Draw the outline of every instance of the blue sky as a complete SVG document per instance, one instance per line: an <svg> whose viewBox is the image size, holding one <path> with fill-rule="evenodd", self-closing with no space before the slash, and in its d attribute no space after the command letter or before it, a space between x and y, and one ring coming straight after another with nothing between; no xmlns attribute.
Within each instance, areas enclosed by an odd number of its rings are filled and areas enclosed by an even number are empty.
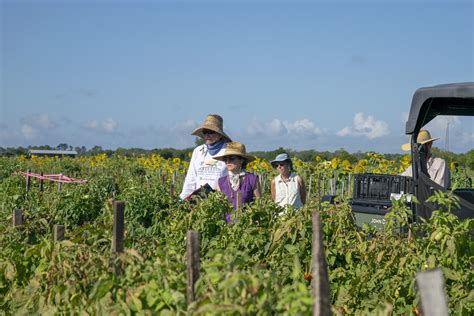
<svg viewBox="0 0 474 316"><path fill-rule="evenodd" d="M224 119L224 129L235 140L243 142L250 151L279 148L330 150L344 148L349 151L401 152L400 145L408 140L403 131L414 91L420 87L444 83L474 81L474 3L470 1L210 1L109 1L102 0L23 1L0 0L1 37L0 147L67 143L76 146L161 148L165 147L184 148L194 145L194 137L189 134L211 113L219 113ZM472 118L450 118L449 150L461 152L474 148L474 126ZM443 137L436 145L443 149L447 118L441 118L430 125L433 135Z"/></svg>

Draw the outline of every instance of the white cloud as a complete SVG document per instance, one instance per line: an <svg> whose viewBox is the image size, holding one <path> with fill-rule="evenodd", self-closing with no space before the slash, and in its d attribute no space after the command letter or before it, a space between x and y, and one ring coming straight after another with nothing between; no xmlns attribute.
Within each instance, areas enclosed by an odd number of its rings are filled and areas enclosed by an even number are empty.
<svg viewBox="0 0 474 316"><path fill-rule="evenodd" d="M48 115L43 113L44 114L34 114L24 117L20 119L20 123L24 126L26 125L35 129L40 130L52 129L57 127L58 123L52 120Z"/></svg>
<svg viewBox="0 0 474 316"><path fill-rule="evenodd" d="M50 118L47 114L42 113L40 114L32 114L27 116L20 119L20 132L23 137L27 140L31 140L36 139L44 135L48 130L55 129L59 124Z"/></svg>
<svg viewBox="0 0 474 316"><path fill-rule="evenodd" d="M90 121L85 124L86 129L97 132L109 133L110 134L116 132L118 125L118 124L114 119L110 118L105 119L101 121L95 120Z"/></svg>
<svg viewBox="0 0 474 316"><path fill-rule="evenodd" d="M360 112L355 114L353 121L353 126L345 127L338 132L337 133L338 136L364 136L370 139L374 139L379 138L385 136L389 134L389 130L388 125L385 121L377 120L372 116L365 117L364 113Z"/></svg>
<svg viewBox="0 0 474 316"><path fill-rule="evenodd" d="M185 133L189 135L193 130L199 127L199 124L193 120L185 120L187 121L178 122L175 124L170 128L169 129L170 132L175 133L182 134L180 133Z"/></svg>
<svg viewBox="0 0 474 316"><path fill-rule="evenodd" d="M32 140L38 137L40 132L39 131L39 130L27 124L23 124L21 127L21 132L25 139L26 138L28 140Z"/></svg>
<svg viewBox="0 0 474 316"><path fill-rule="evenodd" d="M279 136L284 135L315 136L320 135L326 132L319 127L313 122L311 120L304 118L306 119L297 120L292 122L288 121L283 121L278 119L274 119L269 122L260 122L256 120L251 121L247 128L247 134L254 136Z"/></svg>

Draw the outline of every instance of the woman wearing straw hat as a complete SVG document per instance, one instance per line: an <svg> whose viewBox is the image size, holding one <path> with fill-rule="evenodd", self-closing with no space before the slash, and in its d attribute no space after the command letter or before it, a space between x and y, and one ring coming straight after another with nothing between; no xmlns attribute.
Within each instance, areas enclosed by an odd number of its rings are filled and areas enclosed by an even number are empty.
<svg viewBox="0 0 474 316"><path fill-rule="evenodd" d="M440 158L433 157L431 153L431 148L434 141L440 139L431 137L429 130L420 130L417 139L417 143L423 145L423 149L426 154L427 170L430 178L436 183L445 188L450 188L450 172L448 166L444 160ZM412 167L411 165L400 175L412 177ZM402 149L405 151L409 151L411 148L410 142L402 145Z"/></svg>
<svg viewBox="0 0 474 316"><path fill-rule="evenodd" d="M274 178L271 183L271 193L273 201L283 207L290 205L296 208L300 208L306 203L306 190L304 182L302 178L294 172L292 161L287 153L283 153L276 156L276 158L270 162L273 168L274 168L278 171L279 175Z"/></svg>
<svg viewBox="0 0 474 316"><path fill-rule="evenodd" d="M222 117L216 114L209 114L206 118L203 124L192 132L192 134L200 137L206 142L193 150L190 163L184 183L182 191L180 195L180 199L185 199L196 190L207 184L213 189L216 189L218 179L223 176L227 175L227 169L225 163L214 159L218 155L222 154L226 147L226 143L231 141L230 137L223 131L223 121Z"/></svg>
<svg viewBox="0 0 474 316"><path fill-rule="evenodd" d="M224 153L213 158L222 161L224 161L228 170L228 175L219 178L218 183L217 190L223 192L227 197L229 201L233 204L234 208L237 208L237 192L241 192L241 199L242 205L253 201L261 196L261 192L258 177L254 174L244 171L247 164L255 159L254 157L247 154L246 152L245 145L238 142L231 142L228 143Z"/></svg>

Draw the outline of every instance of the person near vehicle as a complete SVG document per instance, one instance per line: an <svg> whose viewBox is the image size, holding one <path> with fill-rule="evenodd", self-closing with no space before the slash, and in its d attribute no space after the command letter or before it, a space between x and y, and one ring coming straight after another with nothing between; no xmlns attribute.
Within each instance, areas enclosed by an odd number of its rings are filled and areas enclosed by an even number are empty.
<svg viewBox="0 0 474 316"><path fill-rule="evenodd" d="M246 153L246 149L244 144L237 142L228 143L224 153L214 157L216 159L225 162L228 172L228 174L219 178L218 183L217 190L224 193L235 209L237 208L237 193L241 192L241 201L242 205L253 202L257 198L261 198L261 191L258 176L252 173L245 171L247 164L255 159L254 157Z"/></svg>
<svg viewBox="0 0 474 316"><path fill-rule="evenodd" d="M201 137L205 143L196 147L193 152L180 197L181 200L185 199L196 190L207 184L215 190L217 186L217 182L220 177L227 175L227 168L224 162L214 159L217 156L224 153L227 143L231 142L231 138L223 131L223 121L222 117L216 114L209 114L202 125L193 131L192 134Z"/></svg>
<svg viewBox="0 0 474 316"><path fill-rule="evenodd" d="M438 184L446 189L450 187L450 172L447 164L444 159L432 156L431 149L433 141L440 139L438 138L433 138L428 130L422 129L419 133L417 139L417 143L422 145L424 147L423 149L426 155L427 168L428 174L431 180ZM411 165L400 175L412 177L412 167ZM402 149L405 151L409 151L411 147L411 143L407 143L402 145Z"/></svg>
<svg viewBox="0 0 474 316"><path fill-rule="evenodd" d="M271 195L273 201L283 207L289 205L299 209L306 203L306 189L305 184L301 176L297 175L294 171L292 161L287 153L278 154L271 162L272 167L278 171L279 175L274 178L271 183Z"/></svg>

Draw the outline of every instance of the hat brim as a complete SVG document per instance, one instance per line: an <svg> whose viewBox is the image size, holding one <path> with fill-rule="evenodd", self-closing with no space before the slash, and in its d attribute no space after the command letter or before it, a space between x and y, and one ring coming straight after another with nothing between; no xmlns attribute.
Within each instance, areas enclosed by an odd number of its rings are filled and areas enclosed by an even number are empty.
<svg viewBox="0 0 474 316"><path fill-rule="evenodd" d="M270 162L270 163L274 169L276 167L275 164L284 162L288 162L292 160L291 159L277 160L276 159L271 161Z"/></svg>
<svg viewBox="0 0 474 316"><path fill-rule="evenodd" d="M410 151L411 149L411 145L410 143L406 143L401 146L401 147L403 151ZM435 141L436 140L441 139L439 138L432 138L425 140L422 142L420 142L420 144L424 144Z"/></svg>
<svg viewBox="0 0 474 316"><path fill-rule="evenodd" d="M429 142L432 142L441 138L431 138L427 140L425 140L422 142L419 143L421 144L425 144Z"/></svg>
<svg viewBox="0 0 474 316"><path fill-rule="evenodd" d="M206 129L211 130L219 134L223 137L226 142L230 142L232 141L230 137L224 132L218 129L213 126L206 126L204 125L194 130L191 134L192 135L198 136L202 138L204 138L203 130Z"/></svg>
<svg viewBox="0 0 474 316"><path fill-rule="evenodd" d="M228 151L227 148L225 154L218 156L214 156L213 159L224 161L224 158L228 156L238 156L242 158L248 162L252 162L256 158L250 155L244 154L234 151Z"/></svg>

